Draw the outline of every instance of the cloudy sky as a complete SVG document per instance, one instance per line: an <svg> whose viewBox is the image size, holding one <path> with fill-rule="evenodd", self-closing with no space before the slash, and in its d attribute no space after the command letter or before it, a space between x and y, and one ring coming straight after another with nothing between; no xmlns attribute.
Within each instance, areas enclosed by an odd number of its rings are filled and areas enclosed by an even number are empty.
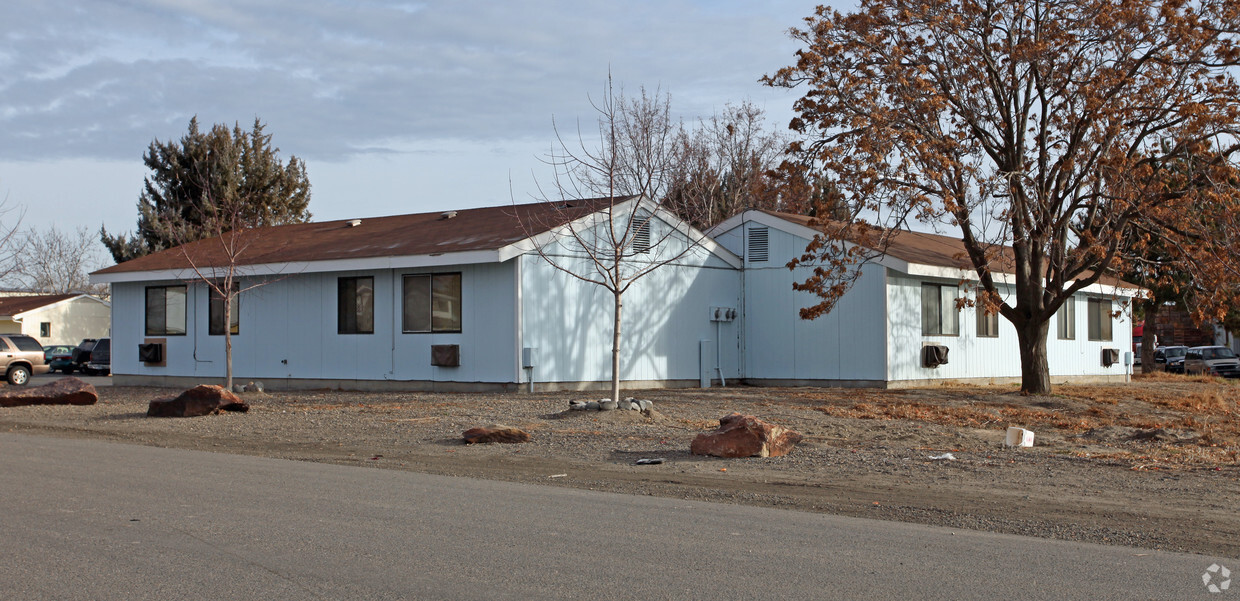
<svg viewBox="0 0 1240 601"><path fill-rule="evenodd" d="M588 97L602 92L608 73L626 90L659 88L671 95L674 111L686 120L709 115L727 103L748 99L764 107L779 126L786 124L795 92L761 87L757 78L791 62L797 45L786 36L817 4L807 0L675 0L612 2L533 0L498 2L430 0L44 0L2 3L0 17L6 29L0 44L0 197L25 210L23 226L132 230L143 177L142 153L153 139L179 139L194 114L203 124L240 122L244 128L260 117L283 154L305 159L312 187L311 213L322 220L463 208L529 200L536 178L550 175L539 159L555 142L551 124L594 120Z"/></svg>

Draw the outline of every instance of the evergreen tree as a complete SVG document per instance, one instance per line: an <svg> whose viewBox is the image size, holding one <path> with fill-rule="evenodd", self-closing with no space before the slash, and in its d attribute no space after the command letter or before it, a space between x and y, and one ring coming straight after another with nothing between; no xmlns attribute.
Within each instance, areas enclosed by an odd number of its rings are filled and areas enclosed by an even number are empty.
<svg viewBox="0 0 1240 601"><path fill-rule="evenodd" d="M311 216L307 209L311 196L304 161L294 156L282 164L262 121L256 118L252 130L244 131L237 124L231 129L220 123L203 133L195 116L190 122L187 134L176 142L152 142L142 159L151 172L146 178L138 203L139 216L136 233L112 235L101 227L100 238L118 263L217 234L215 224L220 206L242 206L242 224L248 228L308 221Z"/></svg>

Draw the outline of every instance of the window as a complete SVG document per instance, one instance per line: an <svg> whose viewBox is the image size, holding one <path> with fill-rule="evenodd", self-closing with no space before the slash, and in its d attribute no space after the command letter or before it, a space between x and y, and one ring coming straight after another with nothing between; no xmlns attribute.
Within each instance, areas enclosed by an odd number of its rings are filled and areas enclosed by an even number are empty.
<svg viewBox="0 0 1240 601"><path fill-rule="evenodd" d="M374 330L374 284L373 277L344 277L338 279L338 334L372 334Z"/></svg>
<svg viewBox="0 0 1240 601"><path fill-rule="evenodd" d="M998 337L998 333L999 317L998 313L987 313L979 301L976 306L977 324L977 337Z"/></svg>
<svg viewBox="0 0 1240 601"><path fill-rule="evenodd" d="M224 326L224 299L214 287L209 287L209 335L224 335L225 331ZM239 334L239 283L234 283L229 300L229 334L234 335Z"/></svg>
<svg viewBox="0 0 1240 601"><path fill-rule="evenodd" d="M753 227L748 229L747 255L750 262L766 262L769 258L769 240L767 227Z"/></svg>
<svg viewBox="0 0 1240 601"><path fill-rule="evenodd" d="M958 287L954 286L935 284L922 284L922 335L936 335L955 336L959 333L958 312L955 305L955 299Z"/></svg>
<svg viewBox="0 0 1240 601"><path fill-rule="evenodd" d="M433 332L460 332L462 328L462 298L460 273L440 273L442 274L408 275L403 278L402 331L406 333Z"/></svg>
<svg viewBox="0 0 1240 601"><path fill-rule="evenodd" d="M1108 299L1089 298L1088 303L1088 334L1089 340L1102 341L1112 341L1112 302Z"/></svg>
<svg viewBox="0 0 1240 601"><path fill-rule="evenodd" d="M149 336L186 335L186 285L170 286L147 287L145 303L145 334Z"/></svg>
<svg viewBox="0 0 1240 601"><path fill-rule="evenodd" d="M1057 312L1057 333L1058 339L1065 340L1074 340L1076 319L1075 314L1075 297L1069 297L1060 308Z"/></svg>
<svg viewBox="0 0 1240 601"><path fill-rule="evenodd" d="M40 322L40 338L46 338L51 336L51 322Z"/></svg>

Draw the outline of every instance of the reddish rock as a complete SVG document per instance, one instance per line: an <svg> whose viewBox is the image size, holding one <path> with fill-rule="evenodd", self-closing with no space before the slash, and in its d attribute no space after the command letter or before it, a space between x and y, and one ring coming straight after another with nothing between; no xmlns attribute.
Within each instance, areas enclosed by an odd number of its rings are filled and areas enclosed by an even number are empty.
<svg viewBox="0 0 1240 601"><path fill-rule="evenodd" d="M0 407L7 407L29 405L67 404L72 405L90 405L96 403L98 399L97 391L94 386L74 377L66 377L49 384L36 387L9 387L0 393Z"/></svg>
<svg viewBox="0 0 1240 601"><path fill-rule="evenodd" d="M767 423L754 416L734 413L720 419L720 427L713 432L700 434L691 442L691 453L695 455L706 455L729 458L748 457L776 457L786 455L803 439L802 435L781 426Z"/></svg>
<svg viewBox="0 0 1240 601"><path fill-rule="evenodd" d="M529 434L517 428L503 425L491 425L484 427L476 427L465 431L462 436L466 444L485 443L524 443L530 440Z"/></svg>
<svg viewBox="0 0 1240 601"><path fill-rule="evenodd" d="M250 407L238 397L222 387L211 385L201 385L184 392L176 398L155 399L149 402L147 417L190 417L214 414L224 411L247 412Z"/></svg>

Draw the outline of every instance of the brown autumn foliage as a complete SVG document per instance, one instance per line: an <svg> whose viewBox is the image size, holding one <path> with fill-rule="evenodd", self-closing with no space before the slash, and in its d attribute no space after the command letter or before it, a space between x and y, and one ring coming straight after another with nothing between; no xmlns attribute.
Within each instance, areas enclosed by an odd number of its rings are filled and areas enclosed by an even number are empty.
<svg viewBox="0 0 1240 601"><path fill-rule="evenodd" d="M1045 345L1051 318L1067 298L1126 270L1126 263L1154 242L1172 250L1211 298L1212 314L1234 301L1240 280L1235 259L1240 243L1237 184L1231 177L1240 112L1240 89L1229 69L1239 61L1240 4L1233 0L1171 1L1060 0L988 2L957 0L864 0L855 13L843 14L824 6L790 34L804 44L795 63L764 79L770 85L804 88L791 127L803 137L789 148L805 166L837 183L852 218L842 225L828 226L797 263L815 265L815 273L799 287L820 295L814 314L826 313L849 287L857 269L880 254L890 238L912 222L943 229L962 238L980 292L1019 333L1023 392L1044 393L1051 389ZM1001 283L998 272L1014 276L1012 285ZM845 245L842 240L856 241L871 250Z"/></svg>

